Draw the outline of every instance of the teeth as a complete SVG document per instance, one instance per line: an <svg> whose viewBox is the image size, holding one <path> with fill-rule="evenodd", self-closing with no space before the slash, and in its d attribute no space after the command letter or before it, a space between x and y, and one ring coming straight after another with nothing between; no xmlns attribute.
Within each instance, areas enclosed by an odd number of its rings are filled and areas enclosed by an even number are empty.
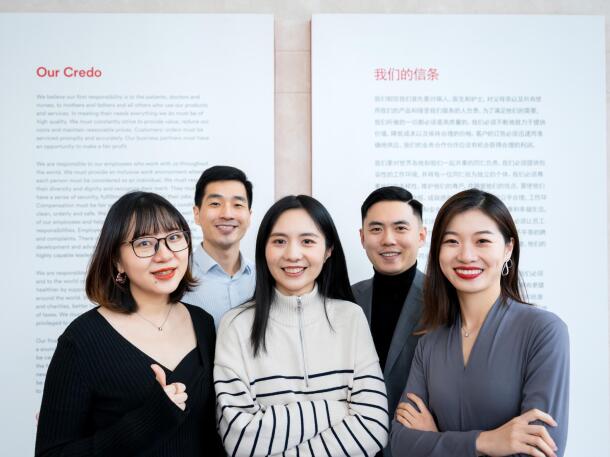
<svg viewBox="0 0 610 457"><path fill-rule="evenodd" d="M391 257L398 256L399 254L399 252L389 252L385 253L381 253L381 256L386 257Z"/></svg>
<svg viewBox="0 0 610 457"><path fill-rule="evenodd" d="M175 270L165 270L163 271L155 272L154 274L158 276L165 276L170 274Z"/></svg>
<svg viewBox="0 0 610 457"><path fill-rule="evenodd" d="M483 270L481 269L474 269L476 270L470 269L456 269L456 271L458 274L467 275L476 275L482 273Z"/></svg>
<svg viewBox="0 0 610 457"><path fill-rule="evenodd" d="M284 268L284 271L288 273L298 273L304 270L304 267L290 267L288 268Z"/></svg>

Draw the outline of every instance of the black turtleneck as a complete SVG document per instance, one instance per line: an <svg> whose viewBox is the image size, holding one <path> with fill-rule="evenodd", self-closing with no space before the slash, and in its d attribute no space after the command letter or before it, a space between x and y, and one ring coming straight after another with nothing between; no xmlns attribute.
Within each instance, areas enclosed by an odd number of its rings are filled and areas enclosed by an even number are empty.
<svg viewBox="0 0 610 457"><path fill-rule="evenodd" d="M372 308L371 321L371 330L374 342L380 361L381 369L384 370L389 349L397 322L399 318L403 305L413 281L416 272L417 262L411 268L397 275L385 275L375 270L373 281Z"/></svg>

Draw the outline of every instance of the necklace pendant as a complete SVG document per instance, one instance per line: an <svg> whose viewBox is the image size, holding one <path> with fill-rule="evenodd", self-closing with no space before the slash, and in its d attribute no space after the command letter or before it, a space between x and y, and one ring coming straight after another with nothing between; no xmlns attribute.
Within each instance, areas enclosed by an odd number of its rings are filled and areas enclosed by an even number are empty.
<svg viewBox="0 0 610 457"><path fill-rule="evenodd" d="M164 330L163 329L162 327L158 327L158 331L160 332Z"/></svg>
<svg viewBox="0 0 610 457"><path fill-rule="evenodd" d="M470 332L466 331L464 331L464 337L468 338L470 336Z"/></svg>

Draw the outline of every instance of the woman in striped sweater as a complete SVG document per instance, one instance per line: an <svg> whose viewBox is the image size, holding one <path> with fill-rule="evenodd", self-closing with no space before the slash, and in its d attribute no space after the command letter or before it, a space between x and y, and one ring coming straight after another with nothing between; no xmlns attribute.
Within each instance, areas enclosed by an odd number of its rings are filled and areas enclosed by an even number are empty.
<svg viewBox="0 0 610 457"><path fill-rule="evenodd" d="M256 243L256 266L257 282L253 301L231 311L224 316L218 332L214 372L220 437L229 456L287 455L292 456L372 456L385 447L388 436L388 417L385 387L373 341L363 312L353 301L343 251L333 221L324 207L310 196L287 196L274 204L262 220Z"/></svg>

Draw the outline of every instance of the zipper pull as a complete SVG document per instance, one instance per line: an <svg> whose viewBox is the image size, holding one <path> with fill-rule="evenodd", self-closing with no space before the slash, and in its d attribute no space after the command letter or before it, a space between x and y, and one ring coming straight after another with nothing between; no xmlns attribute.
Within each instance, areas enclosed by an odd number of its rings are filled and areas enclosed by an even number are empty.
<svg viewBox="0 0 610 457"><path fill-rule="evenodd" d="M297 296L297 303L299 326L299 334L301 349L303 368L306 387L309 387L308 381L309 379L307 366L305 356L304 339L304 335L302 319L302 301L300 296Z"/></svg>

